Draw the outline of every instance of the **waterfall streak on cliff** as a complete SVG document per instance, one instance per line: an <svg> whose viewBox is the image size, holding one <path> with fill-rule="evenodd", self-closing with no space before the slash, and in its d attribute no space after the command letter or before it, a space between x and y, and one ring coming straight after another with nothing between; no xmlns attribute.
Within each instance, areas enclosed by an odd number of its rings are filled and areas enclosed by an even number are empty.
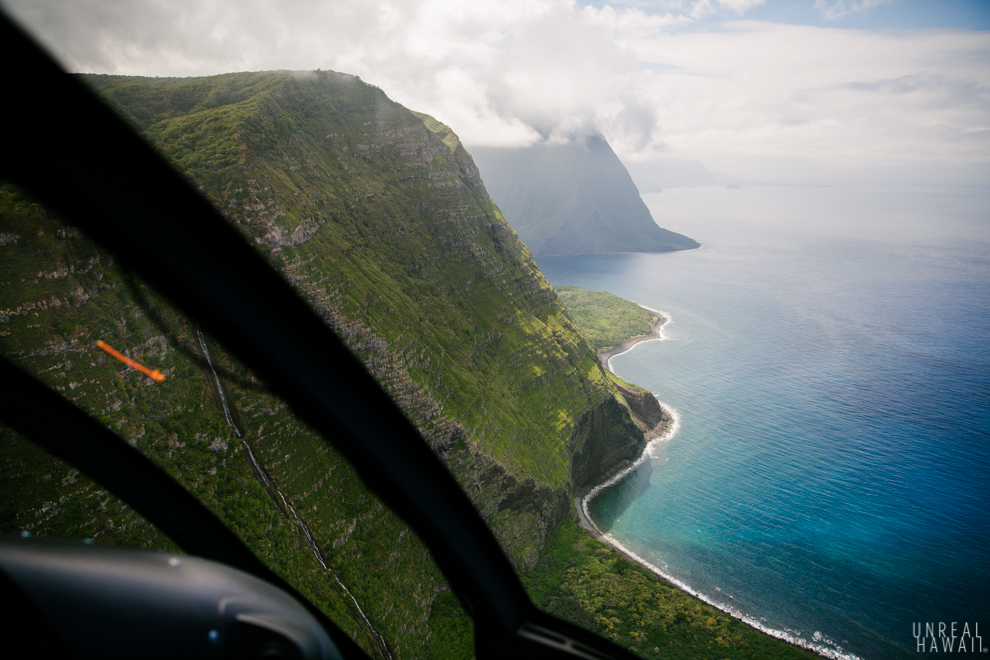
<svg viewBox="0 0 990 660"><path fill-rule="evenodd" d="M374 627L361 608L356 599L339 578L327 565L321 553L309 528L277 487L273 483L257 461L250 447L245 440L241 440L252 468L267 490L278 495L286 509L290 512L303 534L305 542L323 569L331 575L343 591L349 596L384 657L391 660L392 657L382 636Z"/></svg>
<svg viewBox="0 0 990 660"><path fill-rule="evenodd" d="M333 571L328 567L308 527L282 493L274 484L255 458L249 445L243 439L242 434L234 421L220 380L213 365L204 336L197 326L196 332L200 347L210 367L226 420L238 438L240 438L253 471L257 476L267 491L278 495L286 510L290 512L303 534L305 542L312 552L323 569L331 575L342 590L349 596L382 655L389 660L393 658L382 635L376 630L352 594Z"/></svg>
<svg viewBox="0 0 990 660"><path fill-rule="evenodd" d="M199 327L196 326L196 333L200 346L210 368L226 420L238 438L242 437L241 432L234 422L222 385L213 365L207 346L205 339Z"/></svg>

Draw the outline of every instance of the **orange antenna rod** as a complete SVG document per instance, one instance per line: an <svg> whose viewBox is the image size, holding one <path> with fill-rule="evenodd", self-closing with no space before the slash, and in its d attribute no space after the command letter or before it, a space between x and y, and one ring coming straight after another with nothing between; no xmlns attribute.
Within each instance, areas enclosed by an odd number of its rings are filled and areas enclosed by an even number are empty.
<svg viewBox="0 0 990 660"><path fill-rule="evenodd" d="M165 376L158 370L151 370L124 355L111 347L102 340L97 340L96 345L107 353L131 367L147 375L157 382L164 382Z"/></svg>

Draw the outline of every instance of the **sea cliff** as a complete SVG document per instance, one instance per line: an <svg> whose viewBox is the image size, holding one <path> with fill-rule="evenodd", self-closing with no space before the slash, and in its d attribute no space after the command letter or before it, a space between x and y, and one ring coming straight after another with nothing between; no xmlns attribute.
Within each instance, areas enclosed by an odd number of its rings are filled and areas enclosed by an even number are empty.
<svg viewBox="0 0 990 660"><path fill-rule="evenodd" d="M326 72L268 72L193 79L157 79L104 76L82 77L175 165L296 288L363 361L463 486L520 572L534 568L561 521L569 518L574 492L640 452L644 439L613 386L523 245L486 193L471 158L446 126L392 103L382 91L351 76ZM1 189L0 232L13 237L2 248L0 349L156 461L205 502L259 554L379 657L456 657L470 654L470 626L416 536L367 492L345 462L209 337L200 342L195 325L114 263L114 258L14 188ZM4 472L4 492L18 493L0 515L3 531L93 537L96 541L166 547L169 542L95 485L4 431L4 451L18 468ZM109 360L94 344L99 338L168 375L161 387ZM230 402L230 416L223 410L220 393Z"/></svg>
<svg viewBox="0 0 990 660"><path fill-rule="evenodd" d="M475 148L473 152L487 186L495 200L533 254L541 256L618 252L662 252L698 248L699 244L690 238L658 226L642 199L628 172L602 135L572 136L567 143L544 142L521 148Z"/></svg>
<svg viewBox="0 0 990 660"><path fill-rule="evenodd" d="M743 622L702 599L688 586L673 579L600 529L589 514L587 503L603 490L618 483L637 468L649 474L652 450L677 433L677 416L664 408L653 394L610 374L627 406L650 442L633 460L621 462L617 469L584 488L574 500L574 520L565 521L557 528L555 538L533 572L523 577L535 601L549 611L624 645L642 657L651 658L780 658L807 660L813 656L802 648L778 641L762 633L759 622ZM569 285L558 290L581 331L585 333L606 368L612 357L630 350L640 343L664 339L662 331L670 316L601 291L585 291Z"/></svg>

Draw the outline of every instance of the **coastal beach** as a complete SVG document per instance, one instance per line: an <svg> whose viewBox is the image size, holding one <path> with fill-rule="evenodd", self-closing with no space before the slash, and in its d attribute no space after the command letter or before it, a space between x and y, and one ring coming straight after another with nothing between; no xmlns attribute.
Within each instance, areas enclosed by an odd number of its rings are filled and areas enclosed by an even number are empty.
<svg viewBox="0 0 990 660"><path fill-rule="evenodd" d="M664 340L663 329L670 319L664 312L656 310L640 305L644 309L651 312L655 315L651 330L648 334L628 338L617 345L598 352L598 358L604 368L610 371L614 374L610 366L610 360L614 357L627 352L636 346L642 343L652 341L660 341Z"/></svg>

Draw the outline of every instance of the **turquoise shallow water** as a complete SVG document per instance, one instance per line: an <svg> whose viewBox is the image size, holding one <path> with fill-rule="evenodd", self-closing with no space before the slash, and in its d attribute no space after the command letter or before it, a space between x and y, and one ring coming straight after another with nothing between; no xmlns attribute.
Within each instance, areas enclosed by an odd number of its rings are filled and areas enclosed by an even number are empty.
<svg viewBox="0 0 990 660"><path fill-rule="evenodd" d="M912 622L978 622L990 647L990 193L985 189L770 188L676 189L644 197L660 224L703 242L702 249L685 253L595 255L537 259L550 283L608 291L670 314L666 341L642 344L611 362L619 376L650 389L680 416L679 431L635 471L589 503L593 519L626 547L708 599L759 624L835 653L873 659L918 655Z"/></svg>

